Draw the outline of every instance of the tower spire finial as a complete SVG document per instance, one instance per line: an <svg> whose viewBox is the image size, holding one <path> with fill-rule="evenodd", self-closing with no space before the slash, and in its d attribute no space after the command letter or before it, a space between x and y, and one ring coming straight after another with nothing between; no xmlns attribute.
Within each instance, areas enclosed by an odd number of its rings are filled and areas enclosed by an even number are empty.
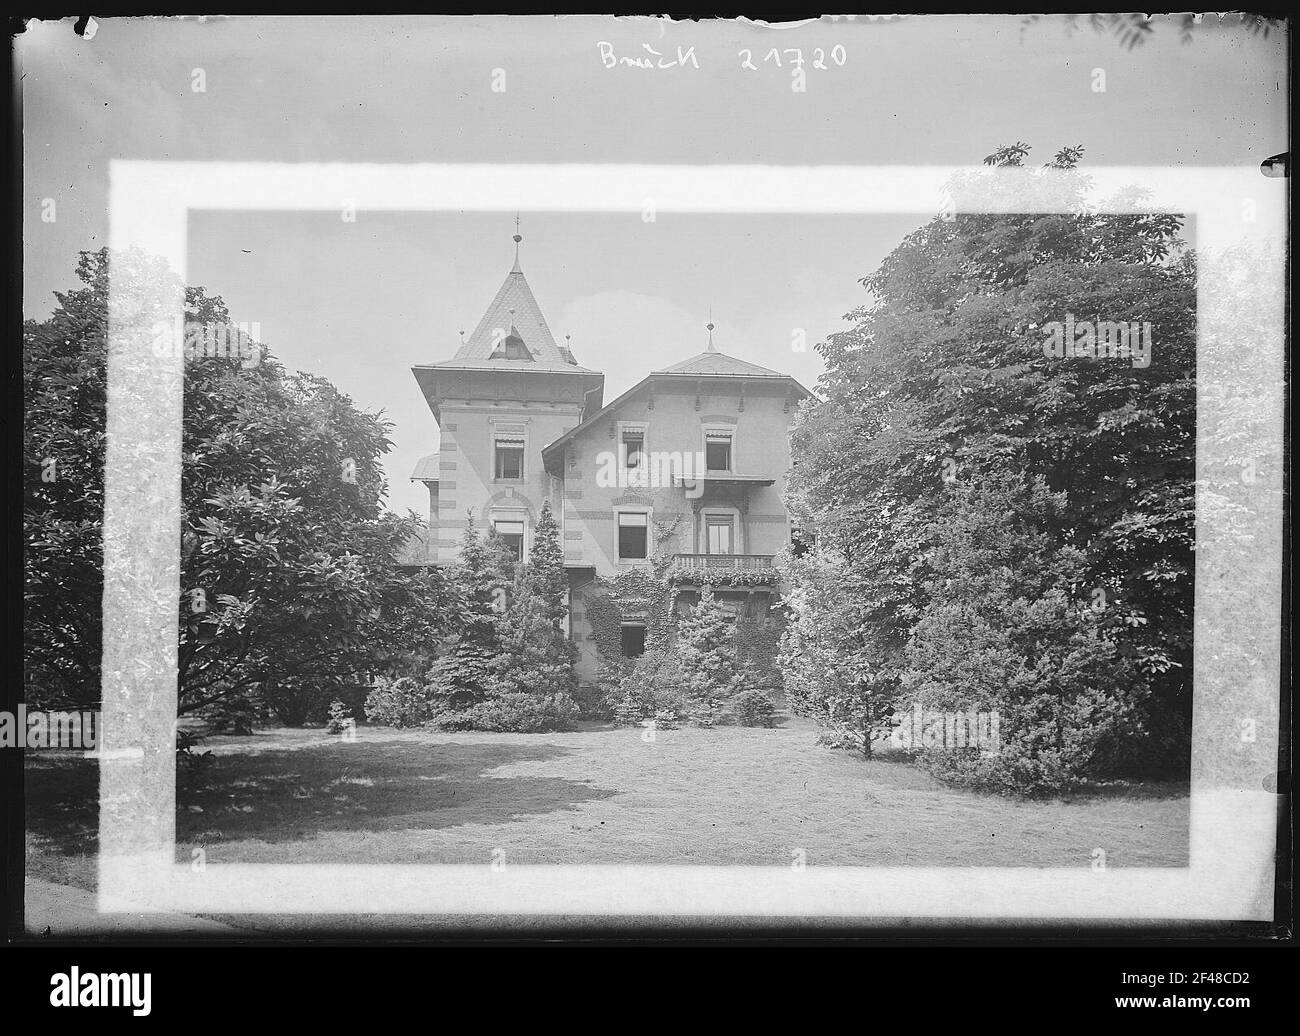
<svg viewBox="0 0 1300 1036"><path fill-rule="evenodd" d="M516 233L512 236L515 243L515 260L512 272L521 272L519 264L519 247L522 237L519 232L520 216L517 211L515 219Z"/></svg>
<svg viewBox="0 0 1300 1036"><path fill-rule="evenodd" d="M715 328L712 317L712 310L710 305L709 312L709 321L706 326L709 334L707 351L712 352L716 351L713 342L713 332Z"/></svg>

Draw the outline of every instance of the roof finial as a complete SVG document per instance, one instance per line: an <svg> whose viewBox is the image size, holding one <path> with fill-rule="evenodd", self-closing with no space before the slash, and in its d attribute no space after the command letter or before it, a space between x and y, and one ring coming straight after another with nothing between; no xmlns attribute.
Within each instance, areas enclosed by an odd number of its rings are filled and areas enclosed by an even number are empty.
<svg viewBox="0 0 1300 1036"><path fill-rule="evenodd" d="M519 232L520 218L518 211L515 218L516 232L513 236L513 240L516 246L514 266L511 272L521 272L519 261L519 245L522 240L522 236Z"/></svg>
<svg viewBox="0 0 1300 1036"><path fill-rule="evenodd" d="M709 321L706 326L709 333L708 347L707 351L712 352L716 351L713 342L713 332L715 328L712 317L712 311L710 305L709 314Z"/></svg>

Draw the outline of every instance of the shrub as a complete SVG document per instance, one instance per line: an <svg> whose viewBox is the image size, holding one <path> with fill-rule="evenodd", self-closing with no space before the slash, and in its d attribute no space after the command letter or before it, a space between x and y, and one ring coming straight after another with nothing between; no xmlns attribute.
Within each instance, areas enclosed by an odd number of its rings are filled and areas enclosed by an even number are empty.
<svg viewBox="0 0 1300 1036"><path fill-rule="evenodd" d="M196 751L197 747L202 739L199 735L191 731L183 730L177 730L176 754L177 762L186 771L200 774L208 768L213 760L211 751Z"/></svg>
<svg viewBox="0 0 1300 1036"><path fill-rule="evenodd" d="M609 696L611 711L616 722L626 725L635 725L646 719L654 718L658 721L661 714L676 721L687 718L692 710L682 689L680 664L676 656L662 649L644 652L618 679Z"/></svg>
<svg viewBox="0 0 1300 1036"><path fill-rule="evenodd" d="M571 729L578 716L578 708L571 696L564 694L532 694L521 692L503 691L465 709L444 709L431 716L425 724L431 728L444 731L467 731L471 730L497 732L538 733Z"/></svg>
<svg viewBox="0 0 1300 1036"><path fill-rule="evenodd" d="M652 717L652 721L655 728L669 730L677 729L679 725L679 716L677 712L671 709L663 709L658 712Z"/></svg>
<svg viewBox="0 0 1300 1036"><path fill-rule="evenodd" d="M862 729L840 724L829 724L819 728L814 742L818 745L832 749L843 750L863 751L864 734Z"/></svg>
<svg viewBox="0 0 1300 1036"><path fill-rule="evenodd" d="M730 704L730 712L737 725L755 727L773 727L775 717L775 706L770 695L762 690L755 688L742 691L733 698Z"/></svg>
<svg viewBox="0 0 1300 1036"><path fill-rule="evenodd" d="M335 698L329 706L326 728L328 734L335 735L341 734L348 728L351 718L351 713L341 700Z"/></svg>
<svg viewBox="0 0 1300 1036"><path fill-rule="evenodd" d="M212 733L232 735L252 735L255 726L265 724L266 710L261 697L256 691L246 689L228 694L204 710L205 717L210 721Z"/></svg>
<svg viewBox="0 0 1300 1036"><path fill-rule="evenodd" d="M572 694L580 719L591 720L610 720L614 715L607 696L611 687L599 681L595 684L580 684Z"/></svg>
<svg viewBox="0 0 1300 1036"><path fill-rule="evenodd" d="M269 711L280 722L287 726L302 726L328 723L331 704L335 701L341 702L350 715L361 715L371 687L364 685L321 685L317 682L290 678L264 683L260 689Z"/></svg>
<svg viewBox="0 0 1300 1036"><path fill-rule="evenodd" d="M437 708L437 701L428 685L411 677L401 677L394 679L379 676L366 700L364 708L367 719L372 723L399 728L419 726L431 719Z"/></svg>

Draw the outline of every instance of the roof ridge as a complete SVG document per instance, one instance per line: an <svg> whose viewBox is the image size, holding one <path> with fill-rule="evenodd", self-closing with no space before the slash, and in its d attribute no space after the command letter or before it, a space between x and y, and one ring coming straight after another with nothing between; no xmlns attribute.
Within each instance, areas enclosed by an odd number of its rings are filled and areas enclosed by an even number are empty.
<svg viewBox="0 0 1300 1036"><path fill-rule="evenodd" d="M790 377L787 374L713 349L704 351L666 368L649 372L653 374L698 374L703 376L732 374L741 375L749 374L782 377Z"/></svg>

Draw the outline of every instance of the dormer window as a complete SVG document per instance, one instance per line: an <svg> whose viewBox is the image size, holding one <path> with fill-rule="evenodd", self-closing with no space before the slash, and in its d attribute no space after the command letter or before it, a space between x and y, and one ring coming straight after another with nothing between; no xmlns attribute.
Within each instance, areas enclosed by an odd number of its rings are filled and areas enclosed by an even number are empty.
<svg viewBox="0 0 1300 1036"><path fill-rule="evenodd" d="M534 361L534 357L523 340L517 328L511 324L510 333L500 340L494 348L489 358L494 359L500 359Z"/></svg>

